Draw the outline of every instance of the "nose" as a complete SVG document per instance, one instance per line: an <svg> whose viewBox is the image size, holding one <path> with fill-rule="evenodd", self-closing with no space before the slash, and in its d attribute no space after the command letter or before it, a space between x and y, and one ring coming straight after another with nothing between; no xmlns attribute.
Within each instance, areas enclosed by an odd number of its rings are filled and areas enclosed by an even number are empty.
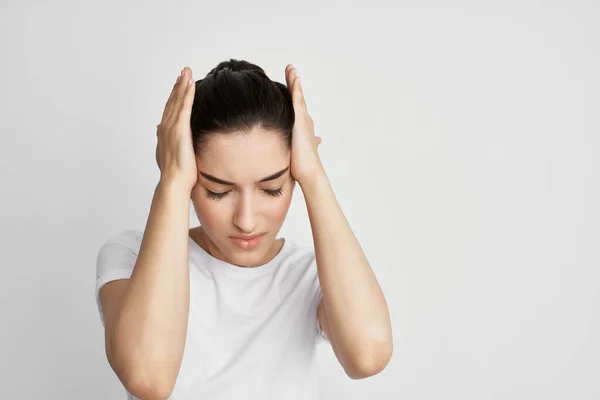
<svg viewBox="0 0 600 400"><path fill-rule="evenodd" d="M242 193L239 197L237 202L235 211L233 217L233 224L240 229L241 233L248 234L256 233L256 218L254 214L253 203L251 194L244 194Z"/></svg>

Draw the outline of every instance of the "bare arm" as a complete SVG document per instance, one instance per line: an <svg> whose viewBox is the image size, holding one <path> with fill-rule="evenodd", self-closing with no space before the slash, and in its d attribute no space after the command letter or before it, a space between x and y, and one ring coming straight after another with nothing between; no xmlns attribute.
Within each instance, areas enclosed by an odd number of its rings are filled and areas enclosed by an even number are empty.
<svg viewBox="0 0 600 400"><path fill-rule="evenodd" d="M106 338L107 356L110 364L126 387L133 394L139 393L151 398L168 398L173 388L181 365L187 329L189 305L189 270L188 247L189 219L189 191L185 185L179 184L174 180L161 180L156 188L137 260L113 323L107 326Z"/></svg>
<svg viewBox="0 0 600 400"><path fill-rule="evenodd" d="M393 352L393 345L390 316L386 300L372 269L336 198L320 159L318 148L322 138L315 136L313 120L308 113L302 87L296 69L291 63L285 69L287 83L291 93L295 113L294 130L292 141L291 174L300 185L304 195L312 231L318 275L321 287L322 298L317 310L318 321L329 339L335 354L349 377L359 379L379 373L388 364Z"/></svg>
<svg viewBox="0 0 600 400"><path fill-rule="evenodd" d="M161 172L161 177L155 191L148 219L134 268L129 279L107 284L100 294L102 305L108 313L105 317L106 352L109 363L127 390L138 398L149 399L165 399L171 396L181 366L187 333L189 306L189 255L188 250L190 194L198 175L190 123L195 86L190 67L185 67L177 78L165 107L161 121L157 128L156 162Z"/></svg>
<svg viewBox="0 0 600 400"><path fill-rule="evenodd" d="M313 179L304 181L302 185L312 230L318 272L323 296L318 308L319 321L330 340L335 354L349 376L354 379L361 379L378 373L383 370L390 360L393 350L391 323L387 303L376 278L365 256L338 203L328 178L323 170L321 174L316 174Z"/></svg>

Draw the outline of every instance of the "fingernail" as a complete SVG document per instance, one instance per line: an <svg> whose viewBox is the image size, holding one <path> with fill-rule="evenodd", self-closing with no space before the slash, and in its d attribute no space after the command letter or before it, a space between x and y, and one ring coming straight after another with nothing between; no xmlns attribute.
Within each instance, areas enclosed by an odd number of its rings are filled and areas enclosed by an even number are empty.
<svg viewBox="0 0 600 400"><path fill-rule="evenodd" d="M183 77L185 69L185 68L181 70L181 72L180 76L182 76Z"/></svg>

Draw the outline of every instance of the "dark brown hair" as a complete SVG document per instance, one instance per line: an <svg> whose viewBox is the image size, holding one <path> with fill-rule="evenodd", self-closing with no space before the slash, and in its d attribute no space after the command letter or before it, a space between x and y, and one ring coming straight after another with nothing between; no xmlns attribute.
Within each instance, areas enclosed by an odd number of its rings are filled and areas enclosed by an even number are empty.
<svg viewBox="0 0 600 400"><path fill-rule="evenodd" d="M235 132L249 132L255 128L276 131L282 135L283 143L289 151L291 147L292 130L295 118L291 95L287 86L270 79L261 67L244 60L231 59L221 62L207 74L205 78L196 81L195 97L192 108L190 121L194 150L198 155L210 134L231 134Z"/></svg>

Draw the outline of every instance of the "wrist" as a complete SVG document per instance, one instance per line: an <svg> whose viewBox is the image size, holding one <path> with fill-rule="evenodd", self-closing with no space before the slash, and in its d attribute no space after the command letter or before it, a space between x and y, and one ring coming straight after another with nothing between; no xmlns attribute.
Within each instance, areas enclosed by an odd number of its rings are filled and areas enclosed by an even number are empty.
<svg viewBox="0 0 600 400"><path fill-rule="evenodd" d="M298 182L304 193L316 190L321 186L330 184L328 177L324 169L319 169L318 171L298 181Z"/></svg>
<svg viewBox="0 0 600 400"><path fill-rule="evenodd" d="M162 190L182 192L187 193L185 194L190 195L193 187L188 183L181 179L176 177L165 176L161 176L158 183L157 187Z"/></svg>

